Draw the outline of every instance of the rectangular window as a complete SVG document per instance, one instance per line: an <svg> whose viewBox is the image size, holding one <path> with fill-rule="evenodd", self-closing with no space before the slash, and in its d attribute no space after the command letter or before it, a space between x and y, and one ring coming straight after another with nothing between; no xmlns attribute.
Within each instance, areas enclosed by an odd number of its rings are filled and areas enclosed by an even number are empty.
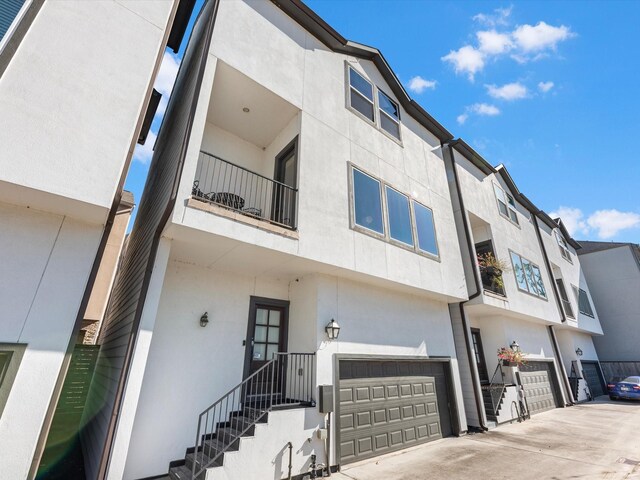
<svg viewBox="0 0 640 480"><path fill-rule="evenodd" d="M557 229L555 233L556 234L557 242L558 242L562 257L564 258L571 263L572 263L571 253L569 249L568 245L566 241L562 235Z"/></svg>
<svg viewBox="0 0 640 480"><path fill-rule="evenodd" d="M356 224L360 226L380 234L384 234L381 195L381 185L379 181L354 168L353 173L354 219Z"/></svg>
<svg viewBox="0 0 640 480"><path fill-rule="evenodd" d="M26 348L26 344L14 344L0 343L0 418L7 401L20 364Z"/></svg>
<svg viewBox="0 0 640 480"><path fill-rule="evenodd" d="M502 188L495 184L494 185L494 190L498 204L498 207L500 214L507 218L515 224L519 226L519 223L515 201L513 197L509 193L505 192Z"/></svg>
<svg viewBox="0 0 640 480"><path fill-rule="evenodd" d="M356 72L353 68L349 67L349 73L350 93L349 97L351 109L352 108L357 111L371 121L375 123L374 110L374 105L373 86L363 76Z"/></svg>
<svg viewBox="0 0 640 480"><path fill-rule="evenodd" d="M26 0L3 0L0 4L0 41L1 41L11 26L14 20L18 15Z"/></svg>
<svg viewBox="0 0 640 480"><path fill-rule="evenodd" d="M402 194L388 186L385 186L387 205L389 229L389 237L408 245L413 246L413 239L408 197Z"/></svg>
<svg viewBox="0 0 640 480"><path fill-rule="evenodd" d="M426 254L437 257L439 255L435 228L433 211L382 181L371 176L351 165L352 174L352 222L351 227L363 233L367 233L394 244L421 254Z"/></svg>
<svg viewBox="0 0 640 480"><path fill-rule="evenodd" d="M418 248L423 251L438 256L438 251L433 214L432 210L415 201L412 202L416 226L417 242Z"/></svg>
<svg viewBox="0 0 640 480"><path fill-rule="evenodd" d="M574 293L576 297L578 304L578 309L580 313L588 316L594 318L595 316L588 296L585 290L572 285Z"/></svg>
<svg viewBox="0 0 640 480"><path fill-rule="evenodd" d="M546 299L547 297L546 290L540 269L538 266L527 259L513 252L510 252L515 276L518 287L521 290Z"/></svg>
<svg viewBox="0 0 640 480"><path fill-rule="evenodd" d="M399 107L392 99L378 89L378 103L380 115L380 124L381 128L394 137L398 139L400 138L400 124Z"/></svg>
<svg viewBox="0 0 640 480"><path fill-rule="evenodd" d="M570 318L575 318L573 311L572 306L570 302L562 279L558 278L556 282L563 307L566 316Z"/></svg>

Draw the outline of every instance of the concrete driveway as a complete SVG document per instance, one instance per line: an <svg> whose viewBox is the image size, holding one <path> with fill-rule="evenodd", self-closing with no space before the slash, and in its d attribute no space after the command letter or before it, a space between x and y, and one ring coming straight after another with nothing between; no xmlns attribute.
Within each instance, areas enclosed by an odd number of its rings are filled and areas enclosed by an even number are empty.
<svg viewBox="0 0 640 480"><path fill-rule="evenodd" d="M407 480L412 479L485 480L595 479L617 480L622 479L640 479L640 402L611 402L606 396L596 401L567 408L554 410L537 415L521 424L504 425L483 434L476 434L458 438L448 438L388 455L345 466L341 473L332 475L335 480Z"/></svg>

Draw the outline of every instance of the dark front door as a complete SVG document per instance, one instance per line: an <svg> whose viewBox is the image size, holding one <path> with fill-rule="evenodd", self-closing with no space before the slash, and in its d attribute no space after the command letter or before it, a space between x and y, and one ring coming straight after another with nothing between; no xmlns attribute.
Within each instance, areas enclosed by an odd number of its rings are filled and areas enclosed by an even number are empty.
<svg viewBox="0 0 640 480"><path fill-rule="evenodd" d="M471 328L472 343L474 351L475 362L476 362L480 380L481 384L488 384L490 381L488 375L482 343L480 334L480 330L476 328Z"/></svg>
<svg viewBox="0 0 640 480"><path fill-rule="evenodd" d="M276 222L292 228L296 227L295 216L296 209L297 173L297 137L279 153L275 160L275 164L274 179L278 182L274 184L273 197L272 221Z"/></svg>
<svg viewBox="0 0 640 480"><path fill-rule="evenodd" d="M250 308L246 346L245 369L245 378L257 371L273 358L276 352L286 352L287 344L288 310L289 302L271 299L252 297Z"/></svg>

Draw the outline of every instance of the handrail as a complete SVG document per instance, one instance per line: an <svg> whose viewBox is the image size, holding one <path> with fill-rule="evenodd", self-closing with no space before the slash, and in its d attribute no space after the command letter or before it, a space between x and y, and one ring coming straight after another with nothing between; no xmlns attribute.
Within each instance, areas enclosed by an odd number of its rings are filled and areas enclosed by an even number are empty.
<svg viewBox="0 0 640 480"><path fill-rule="evenodd" d="M265 176L217 156L201 151L196 169L192 190L192 197L197 200L218 205L242 214L291 229L296 229L297 204L298 189L277 180Z"/></svg>
<svg viewBox="0 0 640 480"><path fill-rule="evenodd" d="M208 152L201 150L200 152L205 155L209 156L227 163L247 172L264 179L280 185L297 192L299 190L296 188L294 188L281 182L271 178L265 176L246 168L236 164L217 155L214 155Z"/></svg>
<svg viewBox="0 0 640 480"><path fill-rule="evenodd" d="M489 385L489 393L490 393L493 410L493 414L497 416L498 411L500 407L502 396L506 388L506 385L504 381L504 374L501 362L499 362L492 376L491 381ZM496 379L496 375L498 375L498 379Z"/></svg>
<svg viewBox="0 0 640 480"><path fill-rule="evenodd" d="M227 450L236 445L240 438L264 418L266 414L276 407L293 406L316 406L313 393L315 389L315 353L285 353L279 352L273 354L273 358L267 362L203 411L199 415L193 459L191 467L192 479L200 478L203 472L218 461Z"/></svg>

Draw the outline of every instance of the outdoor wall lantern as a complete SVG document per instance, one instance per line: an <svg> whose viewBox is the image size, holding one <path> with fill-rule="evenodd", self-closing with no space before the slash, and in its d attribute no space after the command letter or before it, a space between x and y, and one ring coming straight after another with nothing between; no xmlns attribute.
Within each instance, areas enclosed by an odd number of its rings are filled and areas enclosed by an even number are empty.
<svg viewBox="0 0 640 480"><path fill-rule="evenodd" d="M520 346L515 340L511 343L510 348L515 352L520 352L521 350Z"/></svg>
<svg viewBox="0 0 640 480"><path fill-rule="evenodd" d="M580 357L583 355L583 351L578 347L575 351L576 355Z"/></svg>
<svg viewBox="0 0 640 480"><path fill-rule="evenodd" d="M206 327L209 322L208 316L208 312L205 312L200 318L200 326L202 327Z"/></svg>
<svg viewBox="0 0 640 480"><path fill-rule="evenodd" d="M330 319L332 320L326 325L325 330L327 335L330 340L337 340L338 338L341 327L339 325L334 319Z"/></svg>

